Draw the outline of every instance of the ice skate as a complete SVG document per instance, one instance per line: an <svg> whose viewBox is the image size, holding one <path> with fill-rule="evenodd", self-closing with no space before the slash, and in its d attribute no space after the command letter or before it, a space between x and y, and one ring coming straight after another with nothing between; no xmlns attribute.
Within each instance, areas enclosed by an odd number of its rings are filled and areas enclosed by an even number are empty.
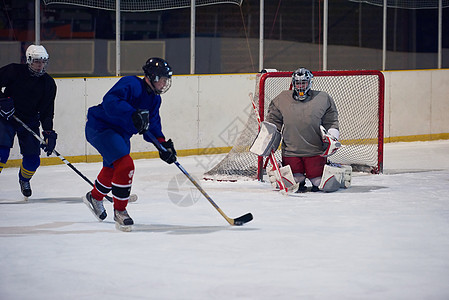
<svg viewBox="0 0 449 300"><path fill-rule="evenodd" d="M21 191L25 198L26 201L32 194L31 186L29 181L24 181L20 179L19 178L19 182L21 190Z"/></svg>
<svg viewBox="0 0 449 300"><path fill-rule="evenodd" d="M297 193L303 193L307 192L307 188L305 184L306 184L305 181L301 181L303 182L300 182L297 188L294 192Z"/></svg>
<svg viewBox="0 0 449 300"><path fill-rule="evenodd" d="M116 229L128 232L132 230L132 226L134 223L132 219L129 215L126 210L122 211L116 210L114 210L114 217Z"/></svg>
<svg viewBox="0 0 449 300"><path fill-rule="evenodd" d="M92 197L91 192L89 192L83 197L83 201L88 207L99 221L103 221L107 216L106 210L105 209L103 205L103 201L98 201Z"/></svg>

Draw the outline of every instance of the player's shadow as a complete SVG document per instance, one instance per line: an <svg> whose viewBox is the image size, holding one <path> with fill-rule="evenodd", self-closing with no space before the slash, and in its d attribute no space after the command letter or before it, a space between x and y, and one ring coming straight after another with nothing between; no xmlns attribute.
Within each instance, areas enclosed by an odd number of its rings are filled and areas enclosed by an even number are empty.
<svg viewBox="0 0 449 300"><path fill-rule="evenodd" d="M341 189L337 192L340 193L365 193L387 188L386 186L351 186L350 188L346 189Z"/></svg>
<svg viewBox="0 0 449 300"><path fill-rule="evenodd" d="M384 176L385 175L395 175L399 174L416 173L420 173L438 171L444 171L444 169L387 169L383 171Z"/></svg>
<svg viewBox="0 0 449 300"><path fill-rule="evenodd" d="M44 223L33 225L11 226L0 226L0 236L11 236L34 235L56 235L79 234L86 234L104 232L116 232L115 228L101 229L86 229L85 227L78 229L73 229L73 226L81 223L77 222L58 222L54 222ZM71 226L71 229L66 229Z"/></svg>
<svg viewBox="0 0 449 300"><path fill-rule="evenodd" d="M112 221L105 221L101 227L95 226L97 228L89 228L84 225L94 222L53 222L34 225L22 226L0 226L0 236L16 236L36 234L39 235L55 235L78 234L95 234L100 232L107 233L119 233L120 231L116 230ZM177 235L208 234L226 230L246 231L251 230L259 230L255 228L228 226L191 226L177 225L155 224L134 224L131 232L126 234L131 234L135 232L165 233ZM76 224L81 224L85 224L81 227L77 228Z"/></svg>
<svg viewBox="0 0 449 300"><path fill-rule="evenodd" d="M82 201L81 197L61 197L59 198L29 198L26 200L0 200L0 205L19 204L41 203L46 203L50 204L59 203L68 203L70 204L81 203Z"/></svg>
<svg viewBox="0 0 449 300"><path fill-rule="evenodd" d="M231 225L223 226L190 226L178 225L156 224L134 224L133 227L132 232L159 232L177 235L203 234L208 234L226 230L236 230L240 231L259 230L255 228L250 228L243 226L229 226Z"/></svg>

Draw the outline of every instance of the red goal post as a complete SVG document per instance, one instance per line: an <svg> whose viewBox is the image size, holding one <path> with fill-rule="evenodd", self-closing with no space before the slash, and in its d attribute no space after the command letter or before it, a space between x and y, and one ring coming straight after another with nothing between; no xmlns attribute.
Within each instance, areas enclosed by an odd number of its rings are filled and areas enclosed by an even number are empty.
<svg viewBox="0 0 449 300"><path fill-rule="evenodd" d="M332 77L339 79L337 77L352 78L361 84L366 83L366 89L360 89L361 93L356 93L362 96L367 89L374 90L377 88L377 101L371 101L361 102L365 105L365 109L369 105L377 106L377 129L376 140L371 137L360 137L357 139L345 140L344 129L340 129L341 133L340 138L343 145L354 144L369 144L373 143L377 144L377 165L372 165L370 172L375 173L381 173L383 170L383 145L384 123L384 95L385 83L383 74L377 70L347 70L343 71L319 71L313 72L314 77L313 89L325 91L333 97L336 103L339 112L348 110L346 103L343 99L349 100L349 93L336 93L332 91L332 87L331 80L324 80L319 89L316 82L320 78ZM259 88L259 99L269 99L269 101L259 101L259 116L262 122L264 120L268 107L265 105L275 98L270 95L266 95L273 89L268 82L270 78L287 78L290 90L291 88L291 80L292 72L269 72L264 74L260 77ZM373 83L368 83L367 77L371 77L375 79ZM258 170L262 168L260 157ZM331 161L336 158L329 157ZM261 172L259 170L258 178ZM352 84L353 88L357 87ZM340 159L336 159L338 162Z"/></svg>

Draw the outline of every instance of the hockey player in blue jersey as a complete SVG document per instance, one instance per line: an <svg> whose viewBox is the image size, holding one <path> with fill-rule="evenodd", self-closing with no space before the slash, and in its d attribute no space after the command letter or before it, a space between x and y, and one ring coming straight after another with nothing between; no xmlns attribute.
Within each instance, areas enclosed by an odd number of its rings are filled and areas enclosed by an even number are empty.
<svg viewBox="0 0 449 300"><path fill-rule="evenodd" d="M160 58L149 58L142 68L145 75L143 79L136 76L127 76L120 79L105 95L101 104L89 108L87 116L85 131L87 141L103 156L103 167L96 179L93 189L86 194L83 200L99 221L104 220L107 215L102 200L108 193L112 191L114 211L114 219L118 229L127 231L132 229L133 221L126 210L131 189L134 170L134 164L130 154L130 138L136 134L142 134L145 141L151 142L150 135L154 136L168 151L159 153L162 160L170 164L176 161L176 153L172 140L166 140L161 128L161 120L159 112L161 104L161 94L165 93L171 86L172 69L166 61Z"/></svg>

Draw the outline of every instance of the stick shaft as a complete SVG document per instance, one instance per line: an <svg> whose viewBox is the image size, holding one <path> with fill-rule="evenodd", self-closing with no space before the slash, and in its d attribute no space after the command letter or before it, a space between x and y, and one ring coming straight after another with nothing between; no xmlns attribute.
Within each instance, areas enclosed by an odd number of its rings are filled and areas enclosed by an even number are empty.
<svg viewBox="0 0 449 300"><path fill-rule="evenodd" d="M93 187L94 185L92 181L83 174L74 166L57 151L54 148L53 153L59 158L76 173ZM43 138L42 138L27 125L15 115L13 115L13 118L19 123L28 131L38 140L39 140L41 144L46 144L46 143ZM106 196L107 200L111 202L113 202L112 198L108 196Z"/></svg>
<svg viewBox="0 0 449 300"><path fill-rule="evenodd" d="M197 182L185 169L179 162L175 161L174 163L181 171L194 185L204 196L212 205L226 220L230 225L235 225L234 219L228 217L212 199L206 192ZM160 151L166 152L167 150L160 143L152 134L148 134L156 148Z"/></svg>
<svg viewBox="0 0 449 300"><path fill-rule="evenodd" d="M73 170L87 182L93 187L93 183L77 169L66 159L57 151L54 148L53 153L58 157L67 165ZM18 122L38 140L42 143L40 144L46 144L43 138L42 138L21 120L13 114L13 118Z"/></svg>
<svg viewBox="0 0 449 300"><path fill-rule="evenodd" d="M207 193L197 182L184 168L183 166L179 164L180 163L176 161L175 163L176 165L182 172L194 185L204 196L212 205L227 221L230 225L234 225L234 220L228 217L212 199Z"/></svg>

